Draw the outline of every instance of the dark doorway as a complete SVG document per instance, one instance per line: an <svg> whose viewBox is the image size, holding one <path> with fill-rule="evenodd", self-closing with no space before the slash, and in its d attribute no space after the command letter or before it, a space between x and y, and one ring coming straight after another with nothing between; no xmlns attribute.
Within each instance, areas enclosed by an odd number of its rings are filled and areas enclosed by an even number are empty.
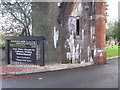
<svg viewBox="0 0 120 90"><path fill-rule="evenodd" d="M76 19L76 35L79 35L79 19Z"/></svg>

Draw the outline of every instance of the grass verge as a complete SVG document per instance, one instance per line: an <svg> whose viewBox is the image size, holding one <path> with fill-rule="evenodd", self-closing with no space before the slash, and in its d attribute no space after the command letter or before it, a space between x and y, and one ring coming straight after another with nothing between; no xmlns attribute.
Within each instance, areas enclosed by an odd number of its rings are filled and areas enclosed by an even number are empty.
<svg viewBox="0 0 120 90"><path fill-rule="evenodd" d="M107 53L107 57L120 56L120 46L108 46L105 48Z"/></svg>

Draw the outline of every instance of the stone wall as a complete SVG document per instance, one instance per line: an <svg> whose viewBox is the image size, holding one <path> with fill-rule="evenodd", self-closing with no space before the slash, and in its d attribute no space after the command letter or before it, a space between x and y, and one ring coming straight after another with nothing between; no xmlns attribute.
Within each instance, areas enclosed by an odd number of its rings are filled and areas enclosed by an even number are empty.
<svg viewBox="0 0 120 90"><path fill-rule="evenodd" d="M105 51L104 50L105 45L105 13L104 15L105 9L105 3L96 2L98 3L90 2L66 2L62 3L60 7L57 6L58 3L56 2L46 3L36 2L38 3L33 3L32 10L33 8L33 35L38 36L43 35L41 36L45 36L46 39L45 44L45 62L54 63L58 62L61 63L71 62L72 63L84 63L88 62L92 63L97 60L102 59L102 61L104 61L105 61L105 53L104 55L102 52L102 56L104 56L104 60L103 57L98 59L97 59L101 54L101 53L97 53L101 50Z"/></svg>
<svg viewBox="0 0 120 90"><path fill-rule="evenodd" d="M53 2L54 3L50 2L52 3L42 2L44 3L40 2L35 2L33 3L32 4L32 11L33 9L32 15L33 23L32 21L33 35L36 36L45 36L46 40L45 41L45 61L46 63L50 63L59 62L59 59L57 55L57 51L56 49L58 42L57 42L59 37L59 33L58 31L59 29L57 23L57 19L59 12L59 7L57 7L57 3Z"/></svg>

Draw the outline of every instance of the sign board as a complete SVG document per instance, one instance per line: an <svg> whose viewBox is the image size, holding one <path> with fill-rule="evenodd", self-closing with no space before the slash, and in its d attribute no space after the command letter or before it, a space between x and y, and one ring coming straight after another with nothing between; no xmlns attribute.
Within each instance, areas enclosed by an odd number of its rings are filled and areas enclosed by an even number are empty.
<svg viewBox="0 0 120 90"><path fill-rule="evenodd" d="M6 63L8 64L12 63L10 61L11 59L10 58L11 56L10 53L12 47L12 60L14 61L21 62L25 62L32 63L38 65L38 62L40 66L44 66L44 43L45 37L43 36L9 36L5 38L6 40L6 44L5 42L6 50L5 48L6 52ZM38 55L40 58L37 58L37 55ZM36 47L39 46L39 49ZM34 48L31 47L34 46ZM37 50L38 52L35 51ZM36 52L37 54L36 56Z"/></svg>
<svg viewBox="0 0 120 90"><path fill-rule="evenodd" d="M22 62L34 63L35 65L36 61L36 48L20 47L13 47L12 50L12 59L13 61Z"/></svg>

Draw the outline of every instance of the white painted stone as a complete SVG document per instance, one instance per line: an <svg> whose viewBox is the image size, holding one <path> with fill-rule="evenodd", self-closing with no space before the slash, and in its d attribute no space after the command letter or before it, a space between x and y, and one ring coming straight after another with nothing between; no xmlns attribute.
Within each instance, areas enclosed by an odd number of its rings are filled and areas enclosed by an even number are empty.
<svg viewBox="0 0 120 90"><path fill-rule="evenodd" d="M94 35L95 33L95 27L92 27L93 33Z"/></svg>
<svg viewBox="0 0 120 90"><path fill-rule="evenodd" d="M71 16L68 20L68 26L69 32L74 31L72 32L76 33L76 18L72 17Z"/></svg>
<svg viewBox="0 0 120 90"><path fill-rule="evenodd" d="M79 63L81 64L85 64L85 60L84 60Z"/></svg>
<svg viewBox="0 0 120 90"><path fill-rule="evenodd" d="M82 10L82 4L80 2L77 9L78 13L78 17L79 16L83 15L81 14Z"/></svg>
<svg viewBox="0 0 120 90"><path fill-rule="evenodd" d="M103 56L103 55L102 51L99 55L99 56Z"/></svg>
<svg viewBox="0 0 120 90"><path fill-rule="evenodd" d="M81 46L80 48L80 63L81 61Z"/></svg>
<svg viewBox="0 0 120 90"><path fill-rule="evenodd" d="M96 15L96 20L100 18L105 18L105 16L104 16L100 14L101 15Z"/></svg>
<svg viewBox="0 0 120 90"><path fill-rule="evenodd" d="M82 28L82 40L84 40L84 30Z"/></svg>
<svg viewBox="0 0 120 90"><path fill-rule="evenodd" d="M94 7L94 4L95 0L92 0L92 4Z"/></svg>
<svg viewBox="0 0 120 90"><path fill-rule="evenodd" d="M54 40L54 46L56 49L57 45L57 44L59 36L59 31L56 30L56 27L54 27L54 38L53 36Z"/></svg>
<svg viewBox="0 0 120 90"><path fill-rule="evenodd" d="M90 54L90 46L87 47L87 53L89 57Z"/></svg>
<svg viewBox="0 0 120 90"><path fill-rule="evenodd" d="M103 50L97 50L97 52L99 56L103 56Z"/></svg>
<svg viewBox="0 0 120 90"><path fill-rule="evenodd" d="M72 58L73 62L74 62L76 58L75 57L75 46L73 44L72 56Z"/></svg>
<svg viewBox="0 0 120 90"><path fill-rule="evenodd" d="M94 19L93 18L93 16L90 16L90 20Z"/></svg>
<svg viewBox="0 0 120 90"><path fill-rule="evenodd" d="M57 6L60 7L61 5L60 1L58 4L57 2Z"/></svg>
<svg viewBox="0 0 120 90"><path fill-rule="evenodd" d="M103 52L103 50L97 50L98 53Z"/></svg>
<svg viewBox="0 0 120 90"><path fill-rule="evenodd" d="M80 54L79 49L79 42L76 47L76 59L79 59L79 52Z"/></svg>
<svg viewBox="0 0 120 90"><path fill-rule="evenodd" d="M88 62L90 62L90 46L88 46L87 49L88 58Z"/></svg>
<svg viewBox="0 0 120 90"><path fill-rule="evenodd" d="M71 60L71 53L69 52L67 52L67 59L70 60Z"/></svg>
<svg viewBox="0 0 120 90"><path fill-rule="evenodd" d="M93 39L93 28L91 26L90 33L90 38Z"/></svg>
<svg viewBox="0 0 120 90"><path fill-rule="evenodd" d="M96 55L94 56L103 56L103 51L105 50L96 49Z"/></svg>
<svg viewBox="0 0 120 90"><path fill-rule="evenodd" d="M96 55L96 50L97 52L96 47L96 46L94 44L94 58Z"/></svg>
<svg viewBox="0 0 120 90"><path fill-rule="evenodd" d="M93 62L93 58L91 56L90 58L90 62Z"/></svg>
<svg viewBox="0 0 120 90"><path fill-rule="evenodd" d="M72 60L75 60L75 50L74 37L73 32L72 30L72 35L70 35L69 42L70 51L72 56Z"/></svg>

